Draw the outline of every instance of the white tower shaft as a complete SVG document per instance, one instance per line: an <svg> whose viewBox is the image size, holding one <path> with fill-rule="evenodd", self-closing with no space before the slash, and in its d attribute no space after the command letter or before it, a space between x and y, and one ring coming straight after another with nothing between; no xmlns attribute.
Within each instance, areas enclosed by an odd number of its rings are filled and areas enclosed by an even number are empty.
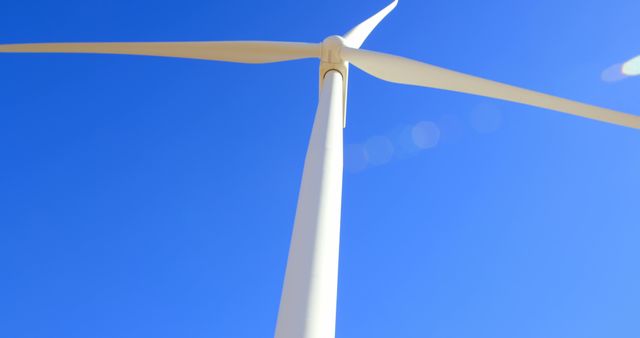
<svg viewBox="0 0 640 338"><path fill-rule="evenodd" d="M331 338L335 337L341 204L343 165L343 86L342 75L333 69L327 73L324 80L305 161L294 226L290 247L275 336L277 338Z"/></svg>

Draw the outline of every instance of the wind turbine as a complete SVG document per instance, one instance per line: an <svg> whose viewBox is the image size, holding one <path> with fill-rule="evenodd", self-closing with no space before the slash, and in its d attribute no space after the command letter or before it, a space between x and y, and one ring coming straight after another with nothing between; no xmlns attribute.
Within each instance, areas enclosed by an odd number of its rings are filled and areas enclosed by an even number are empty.
<svg viewBox="0 0 640 338"><path fill-rule="evenodd" d="M334 338L335 333L343 157L343 127L345 126L348 71L349 63L377 78L392 82L441 89L511 101L628 127L640 129L640 117L565 99L457 72L398 56L359 49L371 32L398 5L396 0L343 36L330 36L320 43L252 41L198 42L89 43L49 43L0 45L0 52L11 53L86 53L143 55L211 60L244 63L267 63L309 58L320 58L320 96L305 161L275 334L275 338Z"/></svg>

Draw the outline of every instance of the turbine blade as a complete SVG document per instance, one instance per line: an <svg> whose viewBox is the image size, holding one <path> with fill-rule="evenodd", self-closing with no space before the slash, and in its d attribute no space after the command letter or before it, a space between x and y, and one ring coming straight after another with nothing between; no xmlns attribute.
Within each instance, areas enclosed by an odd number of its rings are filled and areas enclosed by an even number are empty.
<svg viewBox="0 0 640 338"><path fill-rule="evenodd" d="M320 44L285 42L250 41L223 41L221 42L126 42L88 43L52 43L14 44L0 45L0 52L5 53L75 53L140 55L197 59L247 63L268 63L308 58L318 58L321 54Z"/></svg>
<svg viewBox="0 0 640 338"><path fill-rule="evenodd" d="M381 21L397 6L398 0L394 0L393 2L377 13L363 22L356 26L344 35L345 43L350 47L356 48L360 48L361 46L370 34Z"/></svg>
<svg viewBox="0 0 640 338"><path fill-rule="evenodd" d="M547 109L623 126L640 129L640 116L623 113L554 96L501 83L469 75L394 55L344 47L342 51L343 57L357 67L373 76L390 82L434 88L476 95L499 99Z"/></svg>

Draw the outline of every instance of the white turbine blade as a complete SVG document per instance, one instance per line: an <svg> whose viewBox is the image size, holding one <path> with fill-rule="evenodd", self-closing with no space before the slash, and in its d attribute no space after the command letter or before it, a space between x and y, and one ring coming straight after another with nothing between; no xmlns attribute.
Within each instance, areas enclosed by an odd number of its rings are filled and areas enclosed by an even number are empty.
<svg viewBox="0 0 640 338"><path fill-rule="evenodd" d="M345 43L350 47L356 48L360 48L369 35L382 20L397 6L398 0L394 0L393 2L377 13L352 29L344 35Z"/></svg>
<svg viewBox="0 0 640 338"><path fill-rule="evenodd" d="M119 42L95 43L52 43L14 44L0 45L0 52L5 53L75 53L140 55L210 60L244 63L268 63L307 58L318 58L321 54L320 44L285 42L249 41L223 41L221 42Z"/></svg>
<svg viewBox="0 0 640 338"><path fill-rule="evenodd" d="M640 129L640 116L623 113L578 102L477 77L393 55L345 47L342 50L343 57L357 67L373 76L390 82L434 88L471 94L504 100L552 110L628 127Z"/></svg>

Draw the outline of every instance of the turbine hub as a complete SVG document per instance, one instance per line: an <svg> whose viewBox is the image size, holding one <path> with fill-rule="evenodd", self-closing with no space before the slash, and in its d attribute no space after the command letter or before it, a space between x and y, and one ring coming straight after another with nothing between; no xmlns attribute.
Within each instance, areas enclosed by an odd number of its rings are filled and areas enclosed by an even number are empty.
<svg viewBox="0 0 640 338"><path fill-rule="evenodd" d="M341 36L333 35L326 38L322 43L322 56L321 58L322 62L337 64L341 63L344 61L341 56L341 50L344 45L345 47L345 40Z"/></svg>

